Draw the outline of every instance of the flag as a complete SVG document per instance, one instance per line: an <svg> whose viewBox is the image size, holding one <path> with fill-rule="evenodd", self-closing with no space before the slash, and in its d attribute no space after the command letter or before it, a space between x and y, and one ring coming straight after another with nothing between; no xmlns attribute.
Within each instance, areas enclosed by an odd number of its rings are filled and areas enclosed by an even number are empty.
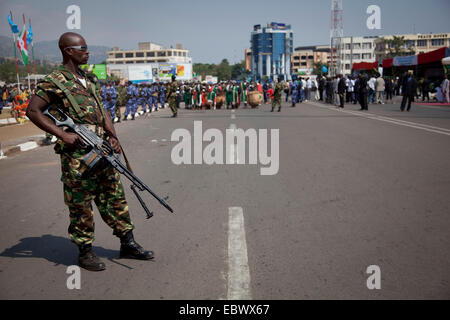
<svg viewBox="0 0 450 320"><path fill-rule="evenodd" d="M31 44L33 40L33 34L31 24L31 19L29 22L29 28L27 34L27 46L28 48Z"/></svg>
<svg viewBox="0 0 450 320"><path fill-rule="evenodd" d="M20 52L21 52L23 64L26 66L28 63L28 55L27 38L27 34L25 24L24 27L21 33L19 34L17 42L17 46Z"/></svg>
<svg viewBox="0 0 450 320"><path fill-rule="evenodd" d="M13 23L11 12L10 12L8 16L8 21L10 25L12 33L15 34L19 33L19 29L17 25Z"/></svg>

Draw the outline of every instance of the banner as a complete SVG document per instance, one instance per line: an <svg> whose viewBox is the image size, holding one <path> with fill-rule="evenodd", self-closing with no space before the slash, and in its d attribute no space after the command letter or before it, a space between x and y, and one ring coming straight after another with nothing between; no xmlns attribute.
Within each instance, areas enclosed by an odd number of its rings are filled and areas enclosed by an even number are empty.
<svg viewBox="0 0 450 320"><path fill-rule="evenodd" d="M418 63L418 57L417 55L414 55L410 56L400 56L394 57L393 64L395 66L410 66L417 65Z"/></svg>
<svg viewBox="0 0 450 320"><path fill-rule="evenodd" d="M158 75L159 79L171 79L172 75L177 75L177 64L161 63L159 65L159 73Z"/></svg>
<svg viewBox="0 0 450 320"><path fill-rule="evenodd" d="M184 74L185 67L184 69L184 65L179 64L178 66L177 64L177 71L176 76L179 77L183 77L185 73Z"/></svg>
<svg viewBox="0 0 450 320"><path fill-rule="evenodd" d="M141 65L135 64L137 65L129 65L128 68L129 81L138 82L143 82L147 81L150 82L153 80L152 71L152 65Z"/></svg>
<svg viewBox="0 0 450 320"><path fill-rule="evenodd" d="M106 64L88 64L86 65L82 65L81 68L86 72L92 73L97 76L98 79L101 80L106 80L107 76Z"/></svg>

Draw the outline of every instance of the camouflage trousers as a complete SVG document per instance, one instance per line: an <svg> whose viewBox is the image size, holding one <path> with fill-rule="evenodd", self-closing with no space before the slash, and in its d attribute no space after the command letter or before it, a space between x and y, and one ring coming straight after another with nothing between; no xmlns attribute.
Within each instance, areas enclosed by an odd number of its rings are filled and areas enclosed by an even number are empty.
<svg viewBox="0 0 450 320"><path fill-rule="evenodd" d="M277 97L274 97L272 104L272 108L276 108L274 107L279 106L280 109L281 107L281 95L280 97L276 96Z"/></svg>
<svg viewBox="0 0 450 320"><path fill-rule="evenodd" d="M95 226L92 202L95 203L103 220L107 225L113 229L113 234L119 237L123 236L129 231L134 229L129 213L122 184L120 180L120 174L112 167L108 164L99 169L95 169L85 177L76 179L73 174L79 161L75 159L62 155L62 163L63 175L62 180L64 184L64 200L69 209L70 215L70 224L68 230L71 241L80 246L92 243L95 239L94 232Z"/></svg>
<svg viewBox="0 0 450 320"><path fill-rule="evenodd" d="M169 98L169 106L174 115L177 114L177 110L178 111L176 106L177 102L176 101L176 97L175 99L173 98Z"/></svg>

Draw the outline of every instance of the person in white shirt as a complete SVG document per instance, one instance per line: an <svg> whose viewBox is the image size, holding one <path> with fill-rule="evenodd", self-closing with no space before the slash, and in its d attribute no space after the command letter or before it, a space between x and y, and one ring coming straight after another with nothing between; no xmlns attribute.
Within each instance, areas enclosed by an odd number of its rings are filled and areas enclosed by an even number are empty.
<svg viewBox="0 0 450 320"><path fill-rule="evenodd" d="M449 82L450 75L447 75L444 79L441 85L442 92L443 98L443 102L446 103L450 103L450 80Z"/></svg>
<svg viewBox="0 0 450 320"><path fill-rule="evenodd" d="M306 101L312 100L311 99L311 95L312 83L310 78L307 78L306 83Z"/></svg>
<svg viewBox="0 0 450 320"><path fill-rule="evenodd" d="M368 96L369 103L375 103L376 83L376 78L372 76L368 82L369 89Z"/></svg>
<svg viewBox="0 0 450 320"><path fill-rule="evenodd" d="M346 101L348 104L351 100L352 103L354 100L354 83L351 77L349 76L346 80L346 90L347 92L346 97Z"/></svg>

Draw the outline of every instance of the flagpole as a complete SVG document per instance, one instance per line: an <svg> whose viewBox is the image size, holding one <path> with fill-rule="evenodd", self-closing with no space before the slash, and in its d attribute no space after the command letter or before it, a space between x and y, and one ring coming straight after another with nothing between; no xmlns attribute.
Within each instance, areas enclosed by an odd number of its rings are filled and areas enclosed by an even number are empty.
<svg viewBox="0 0 450 320"><path fill-rule="evenodd" d="M37 86L37 81L36 68L35 64L34 47L34 36L31 42L32 50L33 66L34 77L35 87ZM29 24L31 27L31 18L29 18Z"/></svg>
<svg viewBox="0 0 450 320"><path fill-rule="evenodd" d="M28 90L30 90L30 82L29 67L29 63L27 63L27 70L28 86ZM26 29L26 21L24 13L23 14L23 20L25 31Z"/></svg>
<svg viewBox="0 0 450 320"><path fill-rule="evenodd" d="M15 63L16 71L17 81L17 85L19 93L21 92L20 89L20 84L19 73L17 57L16 50L16 39L14 31L13 33L13 45L14 51ZM11 20L13 20L13 16L11 11L10 10Z"/></svg>

